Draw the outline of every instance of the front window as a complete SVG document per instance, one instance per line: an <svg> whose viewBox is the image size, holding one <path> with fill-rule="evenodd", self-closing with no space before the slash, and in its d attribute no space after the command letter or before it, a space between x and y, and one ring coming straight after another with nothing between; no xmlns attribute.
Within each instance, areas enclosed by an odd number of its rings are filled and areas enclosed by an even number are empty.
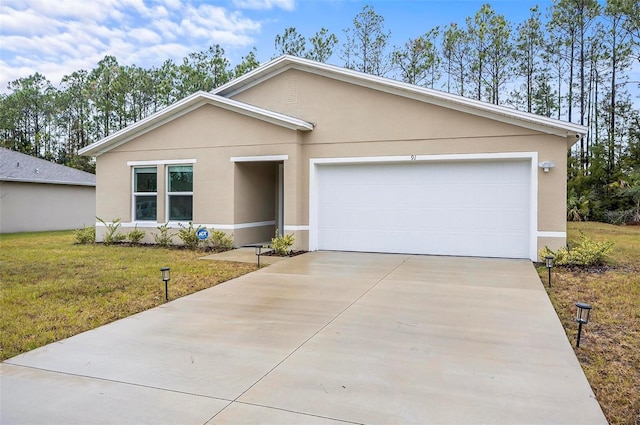
<svg viewBox="0 0 640 425"><path fill-rule="evenodd" d="M178 166L168 166L168 184L167 195L168 217L169 221L191 221L193 218L193 165L180 165Z"/></svg>
<svg viewBox="0 0 640 425"><path fill-rule="evenodd" d="M134 168L134 187L133 191L134 203L134 217L136 221L157 221L157 167L141 167L139 168Z"/></svg>

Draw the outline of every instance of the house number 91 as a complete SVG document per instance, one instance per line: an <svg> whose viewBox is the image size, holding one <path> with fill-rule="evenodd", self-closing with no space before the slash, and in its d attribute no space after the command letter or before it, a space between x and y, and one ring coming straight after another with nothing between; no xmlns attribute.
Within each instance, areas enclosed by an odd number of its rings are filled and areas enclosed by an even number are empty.
<svg viewBox="0 0 640 425"><path fill-rule="evenodd" d="M411 161L415 161L416 159L416 155L410 155L410 159Z"/></svg>

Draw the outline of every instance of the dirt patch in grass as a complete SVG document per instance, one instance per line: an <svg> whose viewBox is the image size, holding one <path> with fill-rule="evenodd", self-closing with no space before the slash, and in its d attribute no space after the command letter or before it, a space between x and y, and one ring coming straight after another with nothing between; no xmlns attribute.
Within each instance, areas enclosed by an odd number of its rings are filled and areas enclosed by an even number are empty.
<svg viewBox="0 0 640 425"><path fill-rule="evenodd" d="M171 267L171 279L169 283L170 300L207 288L257 269L254 264L199 260L203 253L196 251L146 247L90 245L74 245L73 232L50 232L44 233L0 235L0 361L27 351L165 303L164 284L161 279L160 268L166 266Z"/></svg>
<svg viewBox="0 0 640 425"><path fill-rule="evenodd" d="M568 223L568 237L570 241L577 239L581 231L594 240L613 240L615 245L608 265L586 269L558 267L553 269L552 288L547 290L578 359L609 422L615 425L640 425L640 227L615 226L599 223ZM583 327L580 348L575 348L577 330L575 301L587 302L593 306L589 323ZM547 270L543 267L538 267L539 273L546 285Z"/></svg>

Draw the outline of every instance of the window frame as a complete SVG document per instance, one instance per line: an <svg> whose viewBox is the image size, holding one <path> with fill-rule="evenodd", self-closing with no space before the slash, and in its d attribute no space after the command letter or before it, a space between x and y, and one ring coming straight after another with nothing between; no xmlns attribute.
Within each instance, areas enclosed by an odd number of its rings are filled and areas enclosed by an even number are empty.
<svg viewBox="0 0 640 425"><path fill-rule="evenodd" d="M189 162L183 163L173 163L165 165L165 212L166 222L181 223L193 222L193 188L194 164ZM171 175L170 168L172 167L191 167L192 185L191 191L170 191L171 183ZM191 196L191 219L171 219L170 202L170 198L173 196Z"/></svg>
<svg viewBox="0 0 640 425"><path fill-rule="evenodd" d="M157 223L158 217L158 169L157 165L145 165L131 166L132 183L132 187L131 191L132 195L132 201L131 212L132 222L149 223ZM156 187L154 192L142 192L136 191L137 187L137 178L136 169L154 168L156 177ZM156 204L155 219L139 219L137 215L137 204L136 199L140 196L149 196L147 197L155 196Z"/></svg>

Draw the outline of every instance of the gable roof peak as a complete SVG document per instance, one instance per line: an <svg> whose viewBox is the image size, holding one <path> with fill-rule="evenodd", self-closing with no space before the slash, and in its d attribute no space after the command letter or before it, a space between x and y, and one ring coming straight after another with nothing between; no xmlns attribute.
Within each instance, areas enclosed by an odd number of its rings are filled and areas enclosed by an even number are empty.
<svg viewBox="0 0 640 425"><path fill-rule="evenodd" d="M587 134L587 127L581 125L546 117L500 105L493 104L441 91L369 74L354 70L289 55L283 55L265 63L257 68L213 90L213 94L230 98L237 94L290 69L308 72L389 93L463 112L563 137L568 137L569 146Z"/></svg>

